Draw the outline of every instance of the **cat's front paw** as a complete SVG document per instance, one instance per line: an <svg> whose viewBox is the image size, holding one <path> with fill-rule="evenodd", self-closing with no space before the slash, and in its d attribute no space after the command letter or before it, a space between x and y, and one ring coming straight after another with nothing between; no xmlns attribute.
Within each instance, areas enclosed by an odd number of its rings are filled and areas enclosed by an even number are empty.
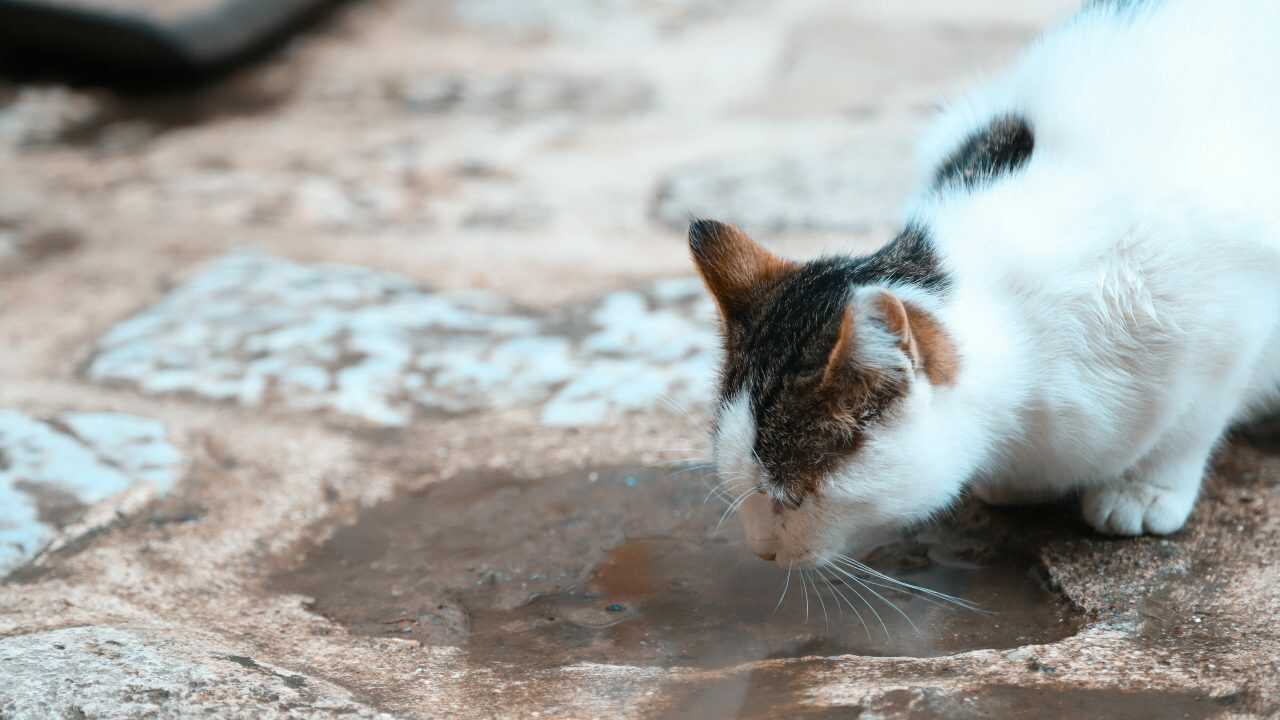
<svg viewBox="0 0 1280 720"><path fill-rule="evenodd" d="M1196 498L1196 492L1170 490L1136 482L1127 482L1122 484L1089 489L1083 496L1082 507L1085 520L1099 532L1112 535L1135 536L1146 533L1158 535L1170 534L1182 528L1190 514Z"/></svg>

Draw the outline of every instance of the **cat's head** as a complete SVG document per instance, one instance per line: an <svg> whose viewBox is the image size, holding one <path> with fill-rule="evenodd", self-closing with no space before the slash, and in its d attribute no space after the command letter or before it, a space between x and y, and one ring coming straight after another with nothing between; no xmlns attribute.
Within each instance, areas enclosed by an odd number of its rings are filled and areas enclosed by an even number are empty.
<svg viewBox="0 0 1280 720"><path fill-rule="evenodd" d="M725 355L713 430L714 462L731 498L742 498L741 513L751 548L763 558L801 567L825 564L837 552L869 550L905 526L923 520L947 506L959 493L961 480L938 446L939 419L932 406L940 388L954 383L959 361L945 330L908 286L858 285L857 259L832 257L799 264L770 254L735 227L710 221L693 222L688 236L694 261L721 313Z"/></svg>

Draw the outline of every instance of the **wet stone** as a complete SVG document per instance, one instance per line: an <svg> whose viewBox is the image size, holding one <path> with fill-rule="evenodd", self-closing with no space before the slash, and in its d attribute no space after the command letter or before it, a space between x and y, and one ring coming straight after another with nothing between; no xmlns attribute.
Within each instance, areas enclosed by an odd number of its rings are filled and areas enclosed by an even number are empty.
<svg viewBox="0 0 1280 720"><path fill-rule="evenodd" d="M238 254L222 259L142 313L116 326L100 340L86 374L95 381L127 384L150 394L180 393L252 407L277 406L296 411L327 410L383 426L403 426L416 416L532 406L548 425L593 425L636 411L658 411L670 403L699 407L709 397L719 339L714 329L714 311L693 279L668 280L641 290L616 292L596 302L541 316L522 311L496 295L479 292L434 293L420 289L402 277L355 267L330 265L309 266L257 254Z"/></svg>
<svg viewBox="0 0 1280 720"><path fill-rule="evenodd" d="M801 576L755 558L738 538L736 518L716 532L721 507L704 501L709 480L694 473L640 468L615 468L564 475L530 480L501 475L462 476L367 509L354 524L336 529L325 543L305 549L269 580L271 589L315 598L311 609L362 634L413 638L430 645L462 645L475 660L534 668L586 662L662 666L724 667L758 659L843 654L932 657L981 648L1007 648L1055 641L1078 631L1082 620L1070 604L1046 587L1032 558L1006 554L1006 542L979 548L958 560L918 539L878 554L877 567L901 580L965 598L987 612L964 610L874 584L860 585L834 574Z"/></svg>
<svg viewBox="0 0 1280 720"><path fill-rule="evenodd" d="M184 461L180 452L168 442L163 425L152 420L113 413L65 413L52 418L38 418L17 411L0 409L0 576L27 562L56 538L58 531L80 520L90 506L141 484L157 495L164 495L180 477Z"/></svg>
<svg viewBox="0 0 1280 720"><path fill-rule="evenodd" d="M778 154L756 152L740 156L713 159L671 171L659 186L652 211L657 219L670 227L684 229L690 217L715 217L757 231L816 231L867 232L879 222L883 208L898 201L902 189L894 177L886 177L886 168L902 167L905 150L886 143L860 143L833 147L805 148Z"/></svg>

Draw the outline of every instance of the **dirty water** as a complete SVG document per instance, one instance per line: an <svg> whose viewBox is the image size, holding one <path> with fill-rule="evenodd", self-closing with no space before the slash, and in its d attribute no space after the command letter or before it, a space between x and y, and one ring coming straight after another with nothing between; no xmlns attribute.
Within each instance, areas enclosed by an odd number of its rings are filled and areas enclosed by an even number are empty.
<svg viewBox="0 0 1280 720"><path fill-rule="evenodd" d="M876 554L876 567L903 580L964 598L991 611L975 613L878 587L857 587L830 576L805 583L778 566L756 559L742 543L736 518L715 529L723 505L703 502L712 481L700 471L611 467L529 480L497 473L463 476L366 508L354 522L284 563L269 582L270 589L313 597L312 610L365 635L401 637L466 648L473 660L544 667L590 662L716 668L766 658L846 654L931 657L982 648L1008 648L1057 640L1077 632L1083 620L1066 600L1048 589L1033 558L1004 554L957 530L937 529Z"/></svg>

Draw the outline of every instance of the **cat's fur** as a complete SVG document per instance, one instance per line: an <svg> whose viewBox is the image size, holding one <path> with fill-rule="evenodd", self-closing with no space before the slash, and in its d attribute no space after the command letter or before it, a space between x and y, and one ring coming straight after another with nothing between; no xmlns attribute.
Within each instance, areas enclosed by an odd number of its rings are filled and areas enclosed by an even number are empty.
<svg viewBox="0 0 1280 720"><path fill-rule="evenodd" d="M1228 427L1280 409L1280 47L1280 4L1269 0L1091 2L1071 22L1038 40L1013 67L946 110L921 144L919 193L909 202L903 234L871 257L832 257L801 264L773 256L731 226L700 220L689 229L692 254L724 317L726 358L713 436L718 471L736 493L747 492L742 511L754 550L785 565L822 565L843 549L865 550L888 532L932 517L969 490L991 502L1025 502L1079 493L1085 520L1108 534L1172 533L1182 527L1192 509L1211 452Z"/></svg>

